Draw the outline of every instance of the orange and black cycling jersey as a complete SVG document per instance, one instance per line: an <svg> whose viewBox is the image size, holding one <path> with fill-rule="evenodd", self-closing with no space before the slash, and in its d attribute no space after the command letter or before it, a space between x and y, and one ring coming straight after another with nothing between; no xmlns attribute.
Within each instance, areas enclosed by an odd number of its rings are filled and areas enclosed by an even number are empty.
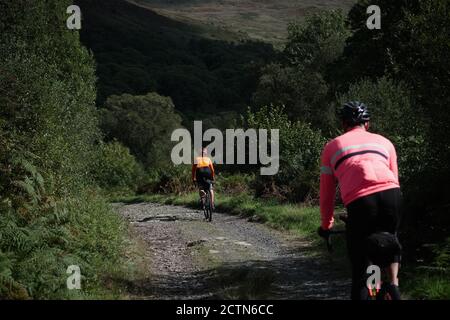
<svg viewBox="0 0 450 320"><path fill-rule="evenodd" d="M196 178L196 173L197 169L202 168L209 168L211 171L212 178L214 179L214 169L213 164L210 158L208 157L197 157L192 167L192 178L195 182Z"/></svg>

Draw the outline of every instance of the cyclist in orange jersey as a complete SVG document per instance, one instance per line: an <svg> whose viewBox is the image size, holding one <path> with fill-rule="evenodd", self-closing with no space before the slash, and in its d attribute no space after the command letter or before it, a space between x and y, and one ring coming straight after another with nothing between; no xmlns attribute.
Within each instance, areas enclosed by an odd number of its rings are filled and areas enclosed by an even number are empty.
<svg viewBox="0 0 450 320"><path fill-rule="evenodd" d="M202 148L201 156L196 158L192 167L192 179L194 183L196 182L199 188L199 194L202 198L202 192L209 190L211 195L211 200L213 208L214 209L215 200L214 195L213 184L215 176L214 168L213 163L207 155L207 148Z"/></svg>

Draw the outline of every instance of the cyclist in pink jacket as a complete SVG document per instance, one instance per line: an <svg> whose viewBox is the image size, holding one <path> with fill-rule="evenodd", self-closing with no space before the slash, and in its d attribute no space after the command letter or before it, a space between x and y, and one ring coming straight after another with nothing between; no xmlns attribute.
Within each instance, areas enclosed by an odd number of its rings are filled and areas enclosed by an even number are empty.
<svg viewBox="0 0 450 320"><path fill-rule="evenodd" d="M401 197L398 173L396 152L392 143L383 136L368 132L370 115L365 104L357 101L345 103L340 113L345 133L326 144L321 157L320 198L321 224L319 235L326 237L328 232L333 226L333 216L336 193L336 186L339 185L342 200L347 210L348 216L346 225L347 243L348 252L352 267L352 299L364 299L367 295L366 281L367 277L366 241L369 236L377 232L388 232L396 236L399 220ZM398 292L398 273L400 257L398 254L388 268L392 287Z"/></svg>

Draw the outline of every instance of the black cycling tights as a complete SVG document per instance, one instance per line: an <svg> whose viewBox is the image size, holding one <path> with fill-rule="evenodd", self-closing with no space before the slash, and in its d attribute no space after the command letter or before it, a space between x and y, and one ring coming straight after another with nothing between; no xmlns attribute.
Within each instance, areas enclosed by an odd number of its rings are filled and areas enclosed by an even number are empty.
<svg viewBox="0 0 450 320"><path fill-rule="evenodd" d="M367 266L367 259L365 246L367 237L372 233L382 231L396 233L398 228L400 219L401 197L401 193L399 188L394 188L369 195L358 199L347 205L348 219L346 226L348 255L351 261L352 269L352 282L351 299L356 300L367 299L368 291L366 287L366 282L367 276L366 272Z"/></svg>

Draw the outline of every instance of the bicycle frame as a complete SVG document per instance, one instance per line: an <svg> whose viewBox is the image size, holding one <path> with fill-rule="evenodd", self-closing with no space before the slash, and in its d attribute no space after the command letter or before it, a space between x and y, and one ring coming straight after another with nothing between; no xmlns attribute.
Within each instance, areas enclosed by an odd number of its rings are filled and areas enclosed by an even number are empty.
<svg viewBox="0 0 450 320"><path fill-rule="evenodd" d="M212 218L212 211L211 196L211 192L210 190L204 191L206 190L200 190L205 194L201 196L202 205L204 213L205 219L211 222Z"/></svg>

